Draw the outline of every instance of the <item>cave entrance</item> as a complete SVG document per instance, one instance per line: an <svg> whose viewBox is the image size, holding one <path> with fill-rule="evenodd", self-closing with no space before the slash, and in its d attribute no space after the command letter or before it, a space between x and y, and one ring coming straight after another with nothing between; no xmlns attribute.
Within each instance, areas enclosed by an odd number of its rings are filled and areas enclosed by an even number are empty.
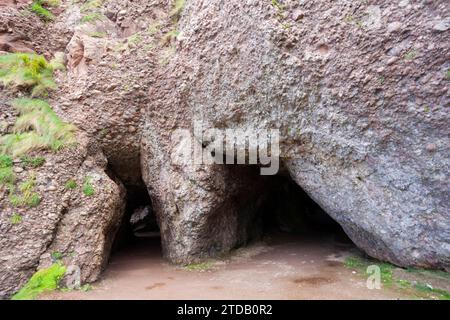
<svg viewBox="0 0 450 320"><path fill-rule="evenodd" d="M321 239L331 239L337 243L344 245L353 245L352 242L345 233L340 225L325 212L290 176L287 170L280 170L279 174L272 176L263 176L266 194L265 200L259 214L263 236L278 234L287 234L301 236L314 241L321 241Z"/></svg>
<svg viewBox="0 0 450 320"><path fill-rule="evenodd" d="M152 206L151 198L148 194L147 189L143 183L135 186L127 186L126 202L125 211L120 225L115 237L112 247L111 254L113 255L122 252L137 251L141 250L150 252L161 255L160 241L160 232Z"/></svg>

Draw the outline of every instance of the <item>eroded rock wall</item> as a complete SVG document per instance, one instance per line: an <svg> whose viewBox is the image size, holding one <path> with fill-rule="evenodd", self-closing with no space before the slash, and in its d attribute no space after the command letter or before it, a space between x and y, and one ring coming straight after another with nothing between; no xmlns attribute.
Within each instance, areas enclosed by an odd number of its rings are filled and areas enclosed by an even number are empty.
<svg viewBox="0 0 450 320"><path fill-rule="evenodd" d="M176 53L167 66L160 68L155 84L152 88L143 152L145 177L152 193L165 193L165 206L159 206L162 225L170 224L172 231L189 216L187 208L175 209L180 202L180 196L195 200L197 223L214 213L210 204L227 200L202 187L202 200L196 200L197 191L188 185L188 173L195 169L191 166L175 169L169 159L170 142L168 138L170 128L192 126L193 118L201 118L211 127L244 129L259 127L280 129L282 158L295 181L340 224L358 246L374 257L404 266L414 265L449 269L450 251L450 220L448 202L448 157L449 47L448 17L450 13L445 1L369 1L365 2L333 1L280 1L278 6L269 1L188 1L182 15ZM208 168L207 183L224 177L219 169ZM165 246L177 251L184 250L174 242Z"/></svg>

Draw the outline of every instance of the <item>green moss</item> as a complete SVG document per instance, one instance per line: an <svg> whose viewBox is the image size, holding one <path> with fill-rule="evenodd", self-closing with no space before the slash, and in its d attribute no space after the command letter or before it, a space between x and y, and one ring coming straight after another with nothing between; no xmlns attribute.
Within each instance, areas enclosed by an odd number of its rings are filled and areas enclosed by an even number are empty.
<svg viewBox="0 0 450 320"><path fill-rule="evenodd" d="M446 80L450 80L450 69L447 69L446 74L445 76Z"/></svg>
<svg viewBox="0 0 450 320"><path fill-rule="evenodd" d="M14 156L20 156L31 151L48 149L56 151L63 147L72 145L76 142L74 134L75 127L62 121L56 114L46 101L35 99L20 98L13 101L13 106L19 111L20 115L17 119L13 129L14 133L3 136L0 136L0 152ZM36 165L42 160L38 159Z"/></svg>
<svg viewBox="0 0 450 320"><path fill-rule="evenodd" d="M201 262L199 263L195 263L189 264L185 266L185 269L191 271L202 271L209 270L212 266L212 264L208 262Z"/></svg>
<svg viewBox="0 0 450 320"><path fill-rule="evenodd" d="M41 167L45 162L45 158L41 156L32 157L27 155L22 155L20 158L24 166L35 168Z"/></svg>
<svg viewBox="0 0 450 320"><path fill-rule="evenodd" d="M65 187L68 190L72 190L76 188L77 186L77 184L75 180L71 179L70 179L66 182Z"/></svg>
<svg viewBox="0 0 450 320"><path fill-rule="evenodd" d="M83 184L82 190L84 194L85 195L90 197L90 196L94 195L95 191L95 190L91 182L91 178L87 176Z"/></svg>
<svg viewBox="0 0 450 320"><path fill-rule="evenodd" d="M56 84L53 79L53 71L60 69L64 69L64 65L62 63L62 57L59 55L49 62L42 56L34 54L24 53L12 53L10 54L0 55L0 82L6 87L31 89L31 96L44 96L48 94L48 91L56 88Z"/></svg>
<svg viewBox="0 0 450 320"><path fill-rule="evenodd" d="M10 220L11 224L15 225L21 223L22 221L22 216L18 214L14 213L15 214L11 215Z"/></svg>
<svg viewBox="0 0 450 320"><path fill-rule="evenodd" d="M59 281L61 280L64 275L66 271L66 267L59 263L56 263L48 268L39 270L34 274L23 288L17 293L12 297L12 300L32 300L36 298L39 294L57 289Z"/></svg>

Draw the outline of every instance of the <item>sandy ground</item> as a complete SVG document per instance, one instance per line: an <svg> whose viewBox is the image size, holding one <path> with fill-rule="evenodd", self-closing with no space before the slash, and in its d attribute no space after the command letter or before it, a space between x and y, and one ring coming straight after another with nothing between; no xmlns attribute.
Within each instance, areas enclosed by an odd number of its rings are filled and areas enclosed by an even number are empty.
<svg viewBox="0 0 450 320"><path fill-rule="evenodd" d="M57 292L45 295L40 299L398 299L409 298L387 288L369 290L366 286L366 279L345 267L341 262L356 249L351 244L338 241L331 236L296 236L281 234L273 234L263 241L236 251L228 257L212 261L210 269L191 271L181 267L172 266L162 259L158 239L148 239L113 256L110 263L101 280L93 285L93 289L87 292L76 291L66 292Z"/></svg>

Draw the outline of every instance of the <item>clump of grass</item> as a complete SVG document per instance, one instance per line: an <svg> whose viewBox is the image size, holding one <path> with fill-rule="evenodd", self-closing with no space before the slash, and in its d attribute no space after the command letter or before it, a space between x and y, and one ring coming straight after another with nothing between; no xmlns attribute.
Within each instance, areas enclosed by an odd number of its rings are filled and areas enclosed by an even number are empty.
<svg viewBox="0 0 450 320"><path fill-rule="evenodd" d="M0 166L0 185L9 185L14 183L15 179L15 176L12 167L7 167L1 168Z"/></svg>
<svg viewBox="0 0 450 320"><path fill-rule="evenodd" d="M65 184L65 188L68 190L72 190L76 188L77 186L77 184L75 180L71 179L69 179Z"/></svg>
<svg viewBox="0 0 450 320"><path fill-rule="evenodd" d="M212 266L212 264L208 262L202 262L198 263L192 263L185 266L185 269L191 271L202 271L209 270Z"/></svg>
<svg viewBox="0 0 450 320"><path fill-rule="evenodd" d="M83 185L82 190L84 194L85 195L89 197L94 195L95 191L94 187L93 186L91 181L91 177L86 177L84 182Z"/></svg>
<svg viewBox="0 0 450 320"><path fill-rule="evenodd" d="M34 274L23 288L17 293L12 297L12 300L32 300L36 298L39 294L57 289L59 282L62 278L66 271L66 267L60 263L55 263L48 268L39 270Z"/></svg>
<svg viewBox="0 0 450 320"><path fill-rule="evenodd" d="M22 155L20 158L24 166L35 168L41 167L45 162L45 158L41 156L32 157L27 155Z"/></svg>
<svg viewBox="0 0 450 320"><path fill-rule="evenodd" d="M31 5L29 9L31 12L35 13L38 17L44 21L50 21L54 19L54 15L48 9L44 7L45 4L52 1L36 0L31 4Z"/></svg>
<svg viewBox="0 0 450 320"><path fill-rule="evenodd" d="M53 72L56 70L64 69L64 65L62 63L62 56L59 55L49 62L42 56L36 54L22 53L11 53L11 54L0 55L0 81L5 87L31 89L31 93L32 97L48 95L48 91L56 88L56 84L53 79Z"/></svg>
<svg viewBox="0 0 450 320"><path fill-rule="evenodd" d="M8 184L12 184L15 180L15 176L12 168L13 164L13 159L9 156L4 154L0 154L0 185Z"/></svg>
<svg viewBox="0 0 450 320"><path fill-rule="evenodd" d="M9 168L13 166L13 159L9 156L4 154L0 154L0 168Z"/></svg>
<svg viewBox="0 0 450 320"><path fill-rule="evenodd" d="M30 178L21 183L18 188L20 193L18 194L15 193L15 187L10 185L10 201L13 206L22 206L35 207L39 205L41 201L39 194L35 190L36 182L36 178L33 173Z"/></svg>
<svg viewBox="0 0 450 320"><path fill-rule="evenodd" d="M21 223L23 219L21 215L14 213L15 214L11 215L10 220L11 224L15 225Z"/></svg>
<svg viewBox="0 0 450 320"><path fill-rule="evenodd" d="M46 101L35 99L21 98L13 101L13 106L19 111L20 115L17 119L13 129L14 133L0 137L0 153L9 154L14 157L19 156L34 150L44 150L49 149L55 151L59 150L65 146L73 145L76 141L74 135L75 127L62 121L56 114Z"/></svg>

